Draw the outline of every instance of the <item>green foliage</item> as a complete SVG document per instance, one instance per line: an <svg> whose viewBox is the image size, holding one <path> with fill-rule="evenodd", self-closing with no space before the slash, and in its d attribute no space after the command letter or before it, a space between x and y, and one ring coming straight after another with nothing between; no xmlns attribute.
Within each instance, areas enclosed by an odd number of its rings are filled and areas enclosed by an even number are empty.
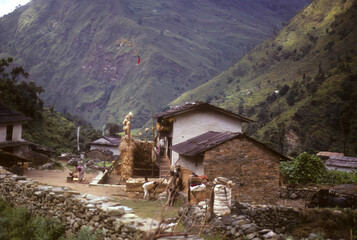
<svg viewBox="0 0 357 240"><path fill-rule="evenodd" d="M309 154L305 152L302 153L292 161L281 162L281 171L287 175L289 179L289 182L294 183L304 184L311 183L319 183L323 182L327 175L327 170L320 158L315 155Z"/></svg>
<svg viewBox="0 0 357 240"><path fill-rule="evenodd" d="M97 231L93 233L88 227L82 227L79 232L70 234L70 237L66 238L60 238L60 240L98 240L103 239L104 236L100 230L97 230Z"/></svg>
<svg viewBox="0 0 357 240"><path fill-rule="evenodd" d="M40 113L42 118L30 121L23 125L23 138L25 139L53 149L57 155L64 152L77 152L77 127L80 126L80 137L79 139L81 151L90 149L88 143L94 140L100 136L100 132L96 130L89 124L85 122L81 119L67 114L62 114L48 108L44 108Z"/></svg>
<svg viewBox="0 0 357 240"><path fill-rule="evenodd" d="M19 83L17 82L17 78L21 76L28 79L29 74L21 67L12 67L10 66L13 61L13 58L2 58L0 61L0 87L1 101L6 105L11 107L12 109L17 110L30 117L38 117L37 113L42 109L43 102L38 95L43 92L43 88L38 86L33 82L27 82L23 81Z"/></svg>
<svg viewBox="0 0 357 240"><path fill-rule="evenodd" d="M52 240L59 239L65 232L65 227L61 224L59 220L42 217L32 217L26 208L22 207L18 208L13 208L4 200L0 199L0 240L15 239L23 239L46 240Z"/></svg>
<svg viewBox="0 0 357 240"><path fill-rule="evenodd" d="M357 171L352 172L348 172L333 170L329 170L326 178L324 182L324 184L332 185L349 184L353 184L357 183Z"/></svg>
<svg viewBox="0 0 357 240"><path fill-rule="evenodd" d="M275 37L268 39L241 58L238 62L206 83L186 93L171 104L179 104L186 101L204 100L203 93L207 96L218 96L212 102L216 105L234 111L240 106L241 99L245 99L243 107L239 107L239 111L257 122L243 125L243 130L263 142L268 141L278 147L282 141L280 137L276 138L276 131L278 123L285 123L285 137L287 154L304 151L314 153L323 150L328 151L343 152L348 156L357 156L357 105L356 101L357 85L356 77L357 73L357 45L353 42L346 39L357 38L357 31L353 31L356 21L357 8L355 3L351 4L343 0L330 1L326 0L314 1L315 7L308 6L297 14ZM239 84L234 78L234 73L240 72L241 65L247 65L244 75L239 76ZM342 38L337 34L347 28L348 37ZM276 89L280 89L279 94L273 95ZM217 90L217 82L222 83ZM318 23L312 20L319 19Z"/></svg>
<svg viewBox="0 0 357 240"><path fill-rule="evenodd" d="M92 123L94 127L101 128L105 122L121 122L130 110L134 113L133 129L141 127L152 117L151 108L155 112L186 91L202 84L226 68L267 37L272 35L272 26L280 26L281 21L287 21L309 0L291 0L288 4L280 0L273 9L264 1L248 1L244 4L222 1L144 1L126 1L108 0L104 2L92 1L89 4L85 1L58 1L36 0L20 8L15 12L0 19L0 56L14 56L23 62L37 84L44 88L43 99L48 104L53 104L58 111L78 114ZM235 90L239 78L249 72L251 65L240 64L232 83ZM136 64L138 54L142 55L141 64ZM150 106L150 94L154 105Z"/></svg>
<svg viewBox="0 0 357 240"><path fill-rule="evenodd" d="M347 184L352 183L357 183L357 172L345 172L334 170L328 170L325 166L321 159L315 155L304 152L302 153L291 161L281 162L280 167L281 171L286 175L289 183L304 184L313 183L331 185Z"/></svg>

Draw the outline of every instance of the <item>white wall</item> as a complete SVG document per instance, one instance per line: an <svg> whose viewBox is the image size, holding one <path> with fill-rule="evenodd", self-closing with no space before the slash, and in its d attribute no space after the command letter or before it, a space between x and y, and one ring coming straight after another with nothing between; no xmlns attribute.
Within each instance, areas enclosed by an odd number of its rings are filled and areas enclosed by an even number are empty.
<svg viewBox="0 0 357 240"><path fill-rule="evenodd" d="M231 132L242 132L242 121L232 117L222 114L218 112L206 110L198 110L176 116L173 126L173 134L172 145L178 144L196 136L200 135L209 131L224 132L228 131ZM177 161L179 157L178 153L172 151L172 165Z"/></svg>
<svg viewBox="0 0 357 240"><path fill-rule="evenodd" d="M197 160L197 164L196 165L196 160L191 158L185 158L184 156L180 156L180 158L177 163L181 166L187 168L192 171L198 175L204 175L204 171L203 156L202 158Z"/></svg>
<svg viewBox="0 0 357 240"><path fill-rule="evenodd" d="M6 125L0 125L0 142L2 142L6 141Z"/></svg>
<svg viewBox="0 0 357 240"><path fill-rule="evenodd" d="M22 140L22 125L21 123L17 123L13 125L13 140L16 141Z"/></svg>
<svg viewBox="0 0 357 240"><path fill-rule="evenodd" d="M22 123L14 123L13 126L13 133L12 140L14 141L18 141L22 140ZM1 125L0 126L0 142L5 142L6 140L6 133L7 125L11 125L9 124L3 124Z"/></svg>

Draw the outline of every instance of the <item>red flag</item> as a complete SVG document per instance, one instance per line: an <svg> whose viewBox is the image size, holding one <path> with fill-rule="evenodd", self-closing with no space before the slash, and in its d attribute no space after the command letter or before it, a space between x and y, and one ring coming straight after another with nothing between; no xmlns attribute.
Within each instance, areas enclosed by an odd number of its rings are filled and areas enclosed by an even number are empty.
<svg viewBox="0 0 357 240"><path fill-rule="evenodd" d="M140 56L138 56L138 59L137 64L139 64L141 59L140 60Z"/></svg>

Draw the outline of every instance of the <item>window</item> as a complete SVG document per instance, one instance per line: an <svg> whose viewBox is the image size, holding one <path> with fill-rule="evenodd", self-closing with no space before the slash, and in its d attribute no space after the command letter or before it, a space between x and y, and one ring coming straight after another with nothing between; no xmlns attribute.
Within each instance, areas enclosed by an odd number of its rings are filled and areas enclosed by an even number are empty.
<svg viewBox="0 0 357 240"><path fill-rule="evenodd" d="M8 141L12 140L13 136L13 125L8 125L6 131L6 140Z"/></svg>

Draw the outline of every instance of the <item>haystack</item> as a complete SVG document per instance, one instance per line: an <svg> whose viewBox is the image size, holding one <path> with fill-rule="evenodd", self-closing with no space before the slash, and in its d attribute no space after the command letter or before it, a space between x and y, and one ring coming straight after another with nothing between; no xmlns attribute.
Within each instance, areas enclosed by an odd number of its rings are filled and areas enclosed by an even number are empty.
<svg viewBox="0 0 357 240"><path fill-rule="evenodd" d="M137 147L135 141L130 141L124 137L123 137L119 146L119 148L121 155L121 179L125 181L133 176L134 158L134 151L135 153Z"/></svg>

